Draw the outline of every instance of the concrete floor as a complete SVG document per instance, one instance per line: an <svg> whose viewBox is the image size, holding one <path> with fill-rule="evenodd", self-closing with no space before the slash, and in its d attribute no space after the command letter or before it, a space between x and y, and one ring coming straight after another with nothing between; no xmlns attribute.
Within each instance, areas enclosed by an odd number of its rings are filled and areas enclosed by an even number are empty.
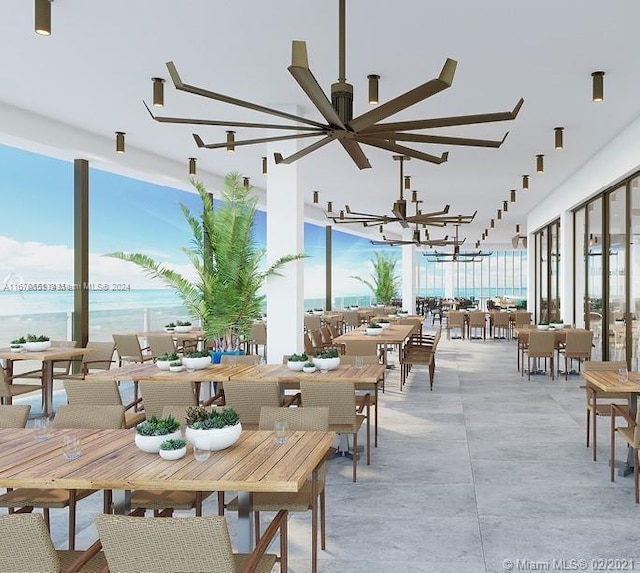
<svg viewBox="0 0 640 573"><path fill-rule="evenodd" d="M327 491L327 550L319 553L321 573L433 572L438 573L500 573L523 570L601 570L607 565L615 570L625 570L625 562L591 562L596 559L629 560L640 569L640 545L638 541L640 507L634 504L632 478L618 478L613 484L608 481L608 418L599 422L599 461L594 463L584 443L585 399L579 375L552 381L546 376L535 376L529 381L516 370L515 341L442 340L439 347L434 391L429 392L425 367L414 367L404 391L400 393L398 370L388 370L385 395L381 394L379 447L373 451L371 467L360 461L357 484L351 482L351 460L342 458L329 461ZM290 572L310 572L310 515L301 514L290 517ZM91 522L101 507L101 495L94 495L79 503L78 546L85 547L97 537ZM57 546L64 547L66 536L66 510L55 510L52 535ZM207 512L215 513L215 495L207 503ZM229 515L230 527L234 530L234 514Z"/></svg>

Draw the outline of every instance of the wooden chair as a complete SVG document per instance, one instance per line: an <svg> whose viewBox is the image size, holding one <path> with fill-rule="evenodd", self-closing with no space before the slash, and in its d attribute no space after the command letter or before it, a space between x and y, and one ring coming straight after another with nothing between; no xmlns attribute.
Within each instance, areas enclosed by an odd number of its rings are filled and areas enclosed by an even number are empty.
<svg viewBox="0 0 640 573"><path fill-rule="evenodd" d="M510 318L509 313L505 312L495 311L491 313L492 332L494 340L497 339L508 339L510 335Z"/></svg>
<svg viewBox="0 0 640 573"><path fill-rule="evenodd" d="M360 324L360 319L359 314L357 310L350 310L348 311L344 311L343 316L343 322L344 330L347 331L355 329L359 327L361 323Z"/></svg>
<svg viewBox="0 0 640 573"><path fill-rule="evenodd" d="M629 407L629 394L625 393L605 392L588 382L584 386L586 393L586 447L589 447L590 436L593 450L593 461L597 461L597 416L609 417L613 415L617 415L612 409L612 404L611 400L616 400L619 407L624 408L628 411ZM619 370L627 367L626 362L622 361L586 361L583 366L583 372L594 371L611 371L616 372ZM605 403L600 401L605 399Z"/></svg>
<svg viewBox="0 0 640 573"><path fill-rule="evenodd" d="M41 515L28 513L0 516L0 572L36 571L42 573L57 573L62 571L66 573L107 571L107 562L104 555L100 550L102 544L98 541L85 551L78 551L56 550L52 542L46 525Z"/></svg>
<svg viewBox="0 0 640 573"><path fill-rule="evenodd" d="M259 347L262 346L262 357L266 359L267 345L267 330L265 322L253 322L251 325L251 338L248 342L248 346L253 348L253 353L257 355L259 351Z"/></svg>
<svg viewBox="0 0 640 573"><path fill-rule="evenodd" d="M30 405L0 405L0 428L24 428L26 425L31 407Z"/></svg>
<svg viewBox="0 0 640 573"><path fill-rule="evenodd" d="M476 338L480 338L479 336L477 337L473 336L473 332L479 329L482 333L482 339L485 340L486 338L486 315L484 311L473 311L468 313L468 338L471 339Z"/></svg>
<svg viewBox="0 0 640 573"><path fill-rule="evenodd" d="M176 352L177 348L172 336L170 334L162 335L150 335L152 334L146 336L147 341L150 350L151 356L155 359L164 354L171 354Z"/></svg>
<svg viewBox="0 0 640 573"><path fill-rule="evenodd" d="M16 374L15 376L9 377L5 368L0 363L0 396L2 404L11 405L15 396L31 393L39 390L42 396L42 403L44 403L44 391L45 391L41 376L42 370L40 369L28 372L23 374L30 374L39 373L41 382L40 384L22 383L14 383L14 380L23 376L20 374Z"/></svg>
<svg viewBox="0 0 640 573"><path fill-rule="evenodd" d="M356 482L357 462L358 457L357 448L357 440L358 432L366 418L367 423L366 438L366 463L370 466L370 413L369 402L365 399L361 407L356 407L355 389L353 382L330 382L308 381L302 380L300 384L302 392L302 401L303 407L329 407L329 430L342 434L351 434L353 438L353 482ZM362 414L363 410L367 414Z"/></svg>
<svg viewBox="0 0 640 573"><path fill-rule="evenodd" d="M29 513L36 507L43 509L44 519L48 529L50 525L50 509L68 507L68 542L69 550L75 550L76 503L99 490L94 490L19 488L8 491L0 496L0 507L8 507L10 512ZM124 406L96 406L90 409L84 406L72 405L58 407L53 423L55 428L84 429L117 429L123 427L124 417ZM108 510L110 503L110 492L105 491L104 502L104 510Z"/></svg>
<svg viewBox="0 0 640 573"><path fill-rule="evenodd" d="M564 356L565 368L564 374L566 380L568 379L569 361L578 360L578 373L580 370L581 361L587 361L591 358L593 335L593 331L574 331L571 329L566 332L566 341L563 348L560 349L559 353Z"/></svg>
<svg viewBox="0 0 640 573"><path fill-rule="evenodd" d="M438 329L433 338L429 336L413 336L405 346L401 349L400 358L401 373L400 374L400 389L402 390L410 369L414 365L419 364L428 366L429 372L430 389L432 392L435 373L435 361L436 351L441 335L441 329Z"/></svg>
<svg viewBox="0 0 640 573"><path fill-rule="evenodd" d="M539 359L542 358L550 360L550 374L553 381L555 379L554 370L554 358L556 341L554 332L542 331L530 331L528 346L523 349L523 360L522 377L524 374L524 354L527 354L528 374L528 380L530 380L531 370L531 358Z"/></svg>
<svg viewBox="0 0 640 573"><path fill-rule="evenodd" d="M183 406L185 407L198 405L198 394L195 383L191 382L172 382L164 381L160 382L148 381L140 381L140 389L142 396L142 402L147 419L152 416L161 417L164 406Z"/></svg>
<svg viewBox="0 0 640 573"><path fill-rule="evenodd" d="M634 479L635 503L640 503L640 458L639 454L640 446L640 410L638 410L634 420L631 416L628 408L616 404L612 404L610 442L611 451L610 460L610 476L611 482L615 482L615 438L616 432L628 445L632 449L633 455ZM615 423L616 421L616 416L622 416L628 425L625 427L617 427Z"/></svg>
<svg viewBox="0 0 640 573"><path fill-rule="evenodd" d="M275 493L257 492L253 494L253 502L255 533L256 540L260 539L261 535L260 526L260 512L286 510L290 513L312 511L312 573L317 572L317 544L318 504L320 511L321 548L326 550L325 488L326 474L324 461L316 470L318 477L317 493L313 495L312 480L308 480L298 492L292 493ZM329 430L329 408L313 408L309 407L295 408L263 407L260 413L259 430L273 430L276 421L286 421L290 431L316 431ZM238 511L238 500L236 496L225 507L231 511Z"/></svg>
<svg viewBox="0 0 640 573"><path fill-rule="evenodd" d="M456 338L464 338L465 324L465 313L462 311L457 311L451 310L447 312L447 339ZM460 329L460 336L454 336L452 337L451 333L453 329Z"/></svg>
<svg viewBox="0 0 640 573"><path fill-rule="evenodd" d="M121 366L125 363L143 363L154 359L153 355L149 353L145 355L145 351L149 350L149 347L141 348L137 335L133 334L112 334L118 356L118 365ZM139 395L139 386L138 381L134 381L134 400L138 401Z"/></svg>
<svg viewBox="0 0 640 573"><path fill-rule="evenodd" d="M63 381L67 399L69 404L74 405L82 405L91 407L100 405L105 406L122 406L122 400L118 385L116 381L106 381L83 380L67 379ZM144 411L130 411L135 407L135 402L131 402L125 406L124 421L124 427L128 429L133 427L147 419Z"/></svg>
<svg viewBox="0 0 640 573"><path fill-rule="evenodd" d="M69 374L65 376L56 376L56 378L69 379L84 379L85 376L95 370L109 370L114 362L113 357L115 350L115 342L104 342L88 341L86 348L92 351L83 355L81 363L80 372L76 374Z"/></svg>
<svg viewBox="0 0 640 573"><path fill-rule="evenodd" d="M307 332L318 330L321 328L321 320L320 316L315 315L311 314L305 314L304 319L304 327Z"/></svg>
<svg viewBox="0 0 640 573"><path fill-rule="evenodd" d="M225 518L221 516L192 517L153 519L118 515L99 515L96 519L96 525L111 572L131 571L134 563L136 571L214 571L224 573L243 573L271 571L277 560L277 555L265 553L279 531L281 571L287 571L287 511L280 511L271 523L251 554L234 554Z"/></svg>

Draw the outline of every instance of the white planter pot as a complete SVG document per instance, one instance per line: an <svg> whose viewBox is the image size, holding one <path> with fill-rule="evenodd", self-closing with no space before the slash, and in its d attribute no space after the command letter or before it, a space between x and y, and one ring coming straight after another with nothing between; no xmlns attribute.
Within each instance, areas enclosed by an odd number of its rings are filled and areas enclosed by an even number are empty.
<svg viewBox="0 0 640 573"><path fill-rule="evenodd" d="M334 358L320 358L314 357L313 361L317 368L323 371L327 370L325 371L336 369L340 364L340 357Z"/></svg>
<svg viewBox="0 0 640 573"><path fill-rule="evenodd" d="M315 366L313 367L303 367L302 369L304 373L312 373L316 371L317 369Z"/></svg>
<svg viewBox="0 0 640 573"><path fill-rule="evenodd" d="M305 362L301 361L287 361L287 366L290 370L295 371L302 371Z"/></svg>
<svg viewBox="0 0 640 573"><path fill-rule="evenodd" d="M149 453L158 453L160 445L162 442L168 439L173 439L182 438L182 434L180 430L178 430L172 433L160 436L144 436L136 433L134 440L137 447L143 451Z"/></svg>
<svg viewBox="0 0 640 573"><path fill-rule="evenodd" d="M383 328L366 328L366 334L370 336L377 336L382 334Z"/></svg>
<svg viewBox="0 0 640 573"><path fill-rule="evenodd" d="M320 316L322 315L324 311L314 311L316 310L312 311L312 314L316 316Z"/></svg>
<svg viewBox="0 0 640 573"><path fill-rule="evenodd" d="M219 429L205 430L194 429L187 427L185 433L186 439L193 445L203 449L207 449L211 451L218 451L229 447L235 443L240 437L242 430L241 422L238 424Z"/></svg>
<svg viewBox="0 0 640 573"><path fill-rule="evenodd" d="M382 328L383 330L388 328L392 325L389 323L378 322L378 323Z"/></svg>
<svg viewBox="0 0 640 573"><path fill-rule="evenodd" d="M190 325L188 326L176 326L175 328L175 332L182 333L190 332L191 331L193 327Z"/></svg>
<svg viewBox="0 0 640 573"><path fill-rule="evenodd" d="M28 351L42 351L46 350L51 347L51 341L43 341L41 342L26 342L24 345L24 349Z"/></svg>
<svg viewBox="0 0 640 573"><path fill-rule="evenodd" d="M539 324L538 326L537 324L537 329L540 330L549 330L549 325L545 325Z"/></svg>
<svg viewBox="0 0 640 573"><path fill-rule="evenodd" d="M176 450L165 450L159 449L160 457L166 460L176 460L180 459L185 456L186 452L186 446Z"/></svg>
<svg viewBox="0 0 640 573"><path fill-rule="evenodd" d="M172 372L181 372L185 370L186 369L184 365L179 365L181 366L169 366L169 370Z"/></svg>
<svg viewBox="0 0 640 573"><path fill-rule="evenodd" d="M170 366L169 366L172 361L161 360L157 360L156 362L156 366L161 370L163 370L168 371Z"/></svg>
<svg viewBox="0 0 640 573"><path fill-rule="evenodd" d="M211 364L211 356L204 356L206 357L190 358L183 357L182 362L186 369L191 370L198 370L206 368Z"/></svg>
<svg viewBox="0 0 640 573"><path fill-rule="evenodd" d="M14 353L18 353L23 351L23 346L21 345L17 346L12 346L10 347L10 351Z"/></svg>

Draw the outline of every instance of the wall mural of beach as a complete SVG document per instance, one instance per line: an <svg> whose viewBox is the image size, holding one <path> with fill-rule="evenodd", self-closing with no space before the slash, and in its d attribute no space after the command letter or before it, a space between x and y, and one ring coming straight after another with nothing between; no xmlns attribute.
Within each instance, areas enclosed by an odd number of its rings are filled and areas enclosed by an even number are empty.
<svg viewBox="0 0 640 573"><path fill-rule="evenodd" d="M53 339L66 339L69 333L74 288L73 277L73 163L6 146L0 146L0 193L3 199L0 238L0 346L5 346L14 338L29 333L46 334ZM192 193L91 168L90 179L90 332L91 340L111 340L112 332L136 332L146 327L156 329L173 320L187 318L179 299L173 292L147 277L133 265L102 255L117 250L145 253L185 274L190 275L190 266L180 248L189 244L190 232L178 206L181 202L194 211L199 210L199 198ZM333 291L336 306L369 303L372 298L367 288L348 275L369 276L372 271L370 261L375 251L386 250L400 257L400 250L374 246L366 239L334 230L333 247L334 266ZM305 223L305 305L307 309L324 306L325 246L325 231L323 226ZM259 211L255 223L255 238L259 246L265 246L266 213ZM401 260L396 269L401 274Z"/></svg>

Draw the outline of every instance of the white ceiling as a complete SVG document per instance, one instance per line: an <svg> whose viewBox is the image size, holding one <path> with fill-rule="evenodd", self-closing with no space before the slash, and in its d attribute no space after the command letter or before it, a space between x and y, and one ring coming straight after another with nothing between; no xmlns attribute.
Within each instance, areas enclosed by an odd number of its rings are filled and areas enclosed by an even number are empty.
<svg viewBox="0 0 640 573"><path fill-rule="evenodd" d="M436 156L448 149L450 161L440 166L413 160L405 168L429 211L451 203L451 213L479 212L475 222L464 229L468 245L476 241L514 187L519 197L490 235L490 243L510 242L516 222L524 226L526 213L586 162L640 113L640 71L635 44L640 5L636 0L540 0L531 3L506 0L432 2L424 0L347 0L347 79L355 88L354 116L367 110L367 74L380 74L380 97L383 102L437 76L447 56L459 61L453 87L391 118L397 120L508 111L523 97L525 103L516 121L439 130L453 135L499 139L509 130L509 137L500 149L415 146ZM0 9L3 82L0 88L0 129L8 139L10 106L58 121L25 138L59 148L60 156L101 158L98 164L118 170L118 163L133 159L113 153L113 132L127 131L127 152L148 152L171 164L185 164L188 157L198 157L199 173L221 174L238 169L258 187L265 186L259 163L267 148L261 145L238 148L236 153L197 149L190 133L198 131L206 142L224 141L224 128L166 125L152 121L142 103L151 101L151 76L168 77L164 63L173 59L184 82L266 106L295 105L312 119L322 120L288 72L292 40L306 40L311 70L327 93L338 75L338 0L281 0L274 2L243 0L54 0L51 37L39 37L33 31L33 0L3 0ZM390 153L364 147L373 169L359 171L338 143L333 143L300 160L306 202L311 204L312 190L319 189L322 204L330 200L338 207L346 202L356 210L389 211L398 191L398 168ZM168 80L162 115L241 121L281 120L176 91ZM591 71L605 70L605 103L591 103ZM82 150L71 144L61 123L87 131ZM554 150L554 126L565 126L565 150ZM535 154L545 154L545 174L535 175ZM520 191L521 175L531 174L529 191ZM238 130L237 138L262 137L266 134Z"/></svg>

